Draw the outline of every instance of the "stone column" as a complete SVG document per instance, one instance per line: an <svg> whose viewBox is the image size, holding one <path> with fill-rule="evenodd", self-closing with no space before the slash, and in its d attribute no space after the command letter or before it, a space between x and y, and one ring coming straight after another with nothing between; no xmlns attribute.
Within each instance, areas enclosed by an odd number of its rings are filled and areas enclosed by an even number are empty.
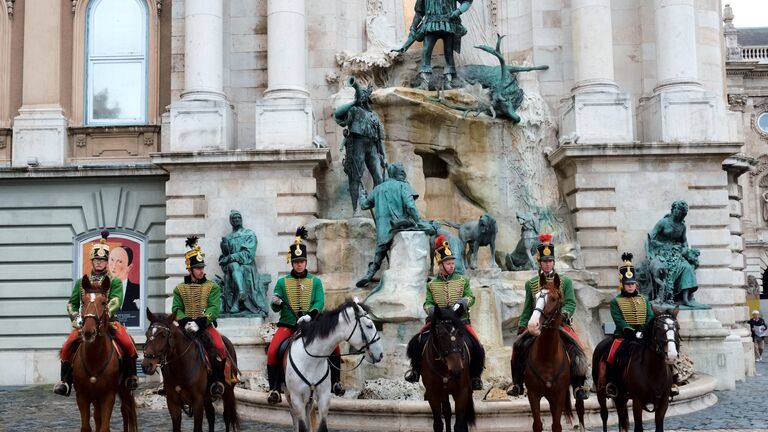
<svg viewBox="0 0 768 432"><path fill-rule="evenodd" d="M171 126L170 151L184 151L208 149L232 149L234 145L234 115L232 107L223 91L223 18L223 0L187 0L184 5L185 50L184 55L184 91L181 95L181 100L173 103L170 110Z"/></svg>
<svg viewBox="0 0 768 432"><path fill-rule="evenodd" d="M305 0L268 0L268 87L256 108L256 149L309 148L312 143L313 118L311 102L307 88L307 53L305 7Z"/></svg>
<svg viewBox="0 0 768 432"><path fill-rule="evenodd" d="M654 16L656 41L657 81L652 96L641 99L640 108L643 125L643 140L649 142L679 142L712 141L717 139L719 130L716 112L717 100L715 96L704 91L698 80L697 48L694 0L654 0Z"/></svg>
<svg viewBox="0 0 768 432"><path fill-rule="evenodd" d="M50 166L63 165L67 162L68 152L67 120L61 103L62 91L62 66L63 46L61 42L61 25L64 2L57 0L40 0L26 4L24 18L23 77L22 106L19 110L19 114L14 120L12 162L12 166Z"/></svg>
<svg viewBox="0 0 768 432"><path fill-rule="evenodd" d="M611 8L611 0L572 0L571 12L573 61L574 67L574 86L571 92L571 97L565 100L562 112L562 142L577 141L581 144L598 143L624 143L633 141L633 117L631 104L627 95L620 93L614 78L613 39L605 35L612 35Z"/></svg>

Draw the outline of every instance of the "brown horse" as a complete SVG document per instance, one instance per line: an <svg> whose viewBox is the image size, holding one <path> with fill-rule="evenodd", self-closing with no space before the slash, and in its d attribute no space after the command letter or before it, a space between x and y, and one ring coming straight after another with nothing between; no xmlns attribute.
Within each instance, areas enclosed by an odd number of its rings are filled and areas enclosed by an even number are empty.
<svg viewBox="0 0 768 432"><path fill-rule="evenodd" d="M109 331L108 293L110 286L110 279L105 276L100 286L92 286L88 276L84 276L81 283L82 314L83 322L81 330L83 342L73 357L73 382L81 418L81 432L91 432L90 419L90 406L94 406L94 418L97 432L109 432L110 422L116 395L120 397L124 432L138 431L136 405L133 393L121 384L121 370L118 354Z"/></svg>
<svg viewBox="0 0 768 432"><path fill-rule="evenodd" d="M432 411L434 432L442 432L445 418L445 432L451 432L451 407L449 397L453 397L456 411L455 432L467 432L475 422L475 411L469 371L470 353L466 340L470 338L463 323L450 308L435 308L430 324L430 330L426 337L423 352L419 353L408 352L409 356L421 355L421 363L422 381L425 388L425 398L428 402Z"/></svg>
<svg viewBox="0 0 768 432"><path fill-rule="evenodd" d="M669 405L673 374L671 367L678 355L680 342L679 325L676 319L679 309L676 308L670 312L663 312L653 308L655 316L643 332L643 337L638 341L625 341L619 350L627 353L627 361L618 367L622 367L621 382L616 383L620 391L617 397L613 398L619 420L619 430L625 432L629 430L629 423L627 403L630 398L633 403L634 431L643 431L642 411L654 412L655 420L655 430L659 432L663 431L664 418ZM607 432L607 421L608 415L606 390L600 378L600 367L593 366L593 380L597 384L597 393L603 427L603 431ZM593 365L602 365L606 361L614 337L609 337L600 342L595 349L593 356Z"/></svg>
<svg viewBox="0 0 768 432"><path fill-rule="evenodd" d="M549 403L552 420L552 432L562 432L561 420L562 413L565 413L568 424L572 424L572 411L570 389L570 363L561 334L563 293L550 282L539 291L535 301L535 308L528 325L529 331L532 335L536 336L531 345L526 363L524 382L528 389L527 393L534 420L533 431L540 432L544 429L541 419L540 401L543 396ZM579 421L580 430L585 430L583 421L584 409L583 401L577 399L576 404Z"/></svg>
<svg viewBox="0 0 768 432"><path fill-rule="evenodd" d="M194 432L203 432L203 413L206 416L210 432L214 432L215 420L215 412L209 390L209 376L205 359L205 351L200 340L182 331L177 324L175 315L153 314L147 307L147 316L150 324L146 332L146 339L142 369L148 375L154 374L159 366L162 373L168 408L172 421L174 432L181 432L182 406L188 405L194 418ZM240 430L233 384L226 382L223 397L223 416L227 432L235 432ZM230 341L222 336L229 356L236 362L236 354Z"/></svg>

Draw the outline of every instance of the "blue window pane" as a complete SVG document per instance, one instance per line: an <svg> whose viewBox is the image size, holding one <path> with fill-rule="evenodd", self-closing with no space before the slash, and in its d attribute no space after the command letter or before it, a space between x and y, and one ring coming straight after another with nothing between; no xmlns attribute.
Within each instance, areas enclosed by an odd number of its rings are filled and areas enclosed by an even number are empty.
<svg viewBox="0 0 768 432"><path fill-rule="evenodd" d="M757 125L760 130L765 133L768 133L768 113L764 112L765 113L760 114L757 120Z"/></svg>

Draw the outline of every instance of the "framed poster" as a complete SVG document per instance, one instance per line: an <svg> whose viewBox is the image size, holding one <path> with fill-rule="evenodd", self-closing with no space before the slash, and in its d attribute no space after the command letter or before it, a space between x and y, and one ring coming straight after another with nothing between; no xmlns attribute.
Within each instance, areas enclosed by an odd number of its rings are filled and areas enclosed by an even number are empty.
<svg viewBox="0 0 768 432"><path fill-rule="evenodd" d="M119 279L123 285L123 302L120 309L116 315L116 319L128 329L143 333L145 322L146 288L147 281L146 266L147 259L146 254L146 237L138 233L122 230L111 230L107 241L110 251L107 269L110 277ZM92 245L101 239L100 229L80 235L75 239L76 251L76 260L73 277L78 280L85 274L91 273L91 265L89 256Z"/></svg>

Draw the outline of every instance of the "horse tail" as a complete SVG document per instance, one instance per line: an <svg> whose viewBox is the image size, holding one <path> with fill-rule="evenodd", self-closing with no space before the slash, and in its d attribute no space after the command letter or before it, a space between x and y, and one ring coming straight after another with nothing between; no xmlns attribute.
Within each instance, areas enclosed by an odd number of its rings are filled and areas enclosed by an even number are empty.
<svg viewBox="0 0 768 432"><path fill-rule="evenodd" d="M465 416L467 421L467 425L474 426L476 422L476 414L474 405L474 401L472 395L470 394L465 412Z"/></svg>
<svg viewBox="0 0 768 432"><path fill-rule="evenodd" d="M237 404L234 392L234 385L226 385L223 397L223 414L225 426L227 431L236 432L240 431L240 420L237 411Z"/></svg>
<svg viewBox="0 0 768 432"><path fill-rule="evenodd" d="M126 432L138 432L139 430L138 426L137 409L136 401L132 392L123 387L123 389L118 393L121 401L121 412Z"/></svg>
<svg viewBox="0 0 768 432"><path fill-rule="evenodd" d="M568 425L573 425L573 410L571 398L571 394L570 387L566 389L564 400L564 414L566 421Z"/></svg>

